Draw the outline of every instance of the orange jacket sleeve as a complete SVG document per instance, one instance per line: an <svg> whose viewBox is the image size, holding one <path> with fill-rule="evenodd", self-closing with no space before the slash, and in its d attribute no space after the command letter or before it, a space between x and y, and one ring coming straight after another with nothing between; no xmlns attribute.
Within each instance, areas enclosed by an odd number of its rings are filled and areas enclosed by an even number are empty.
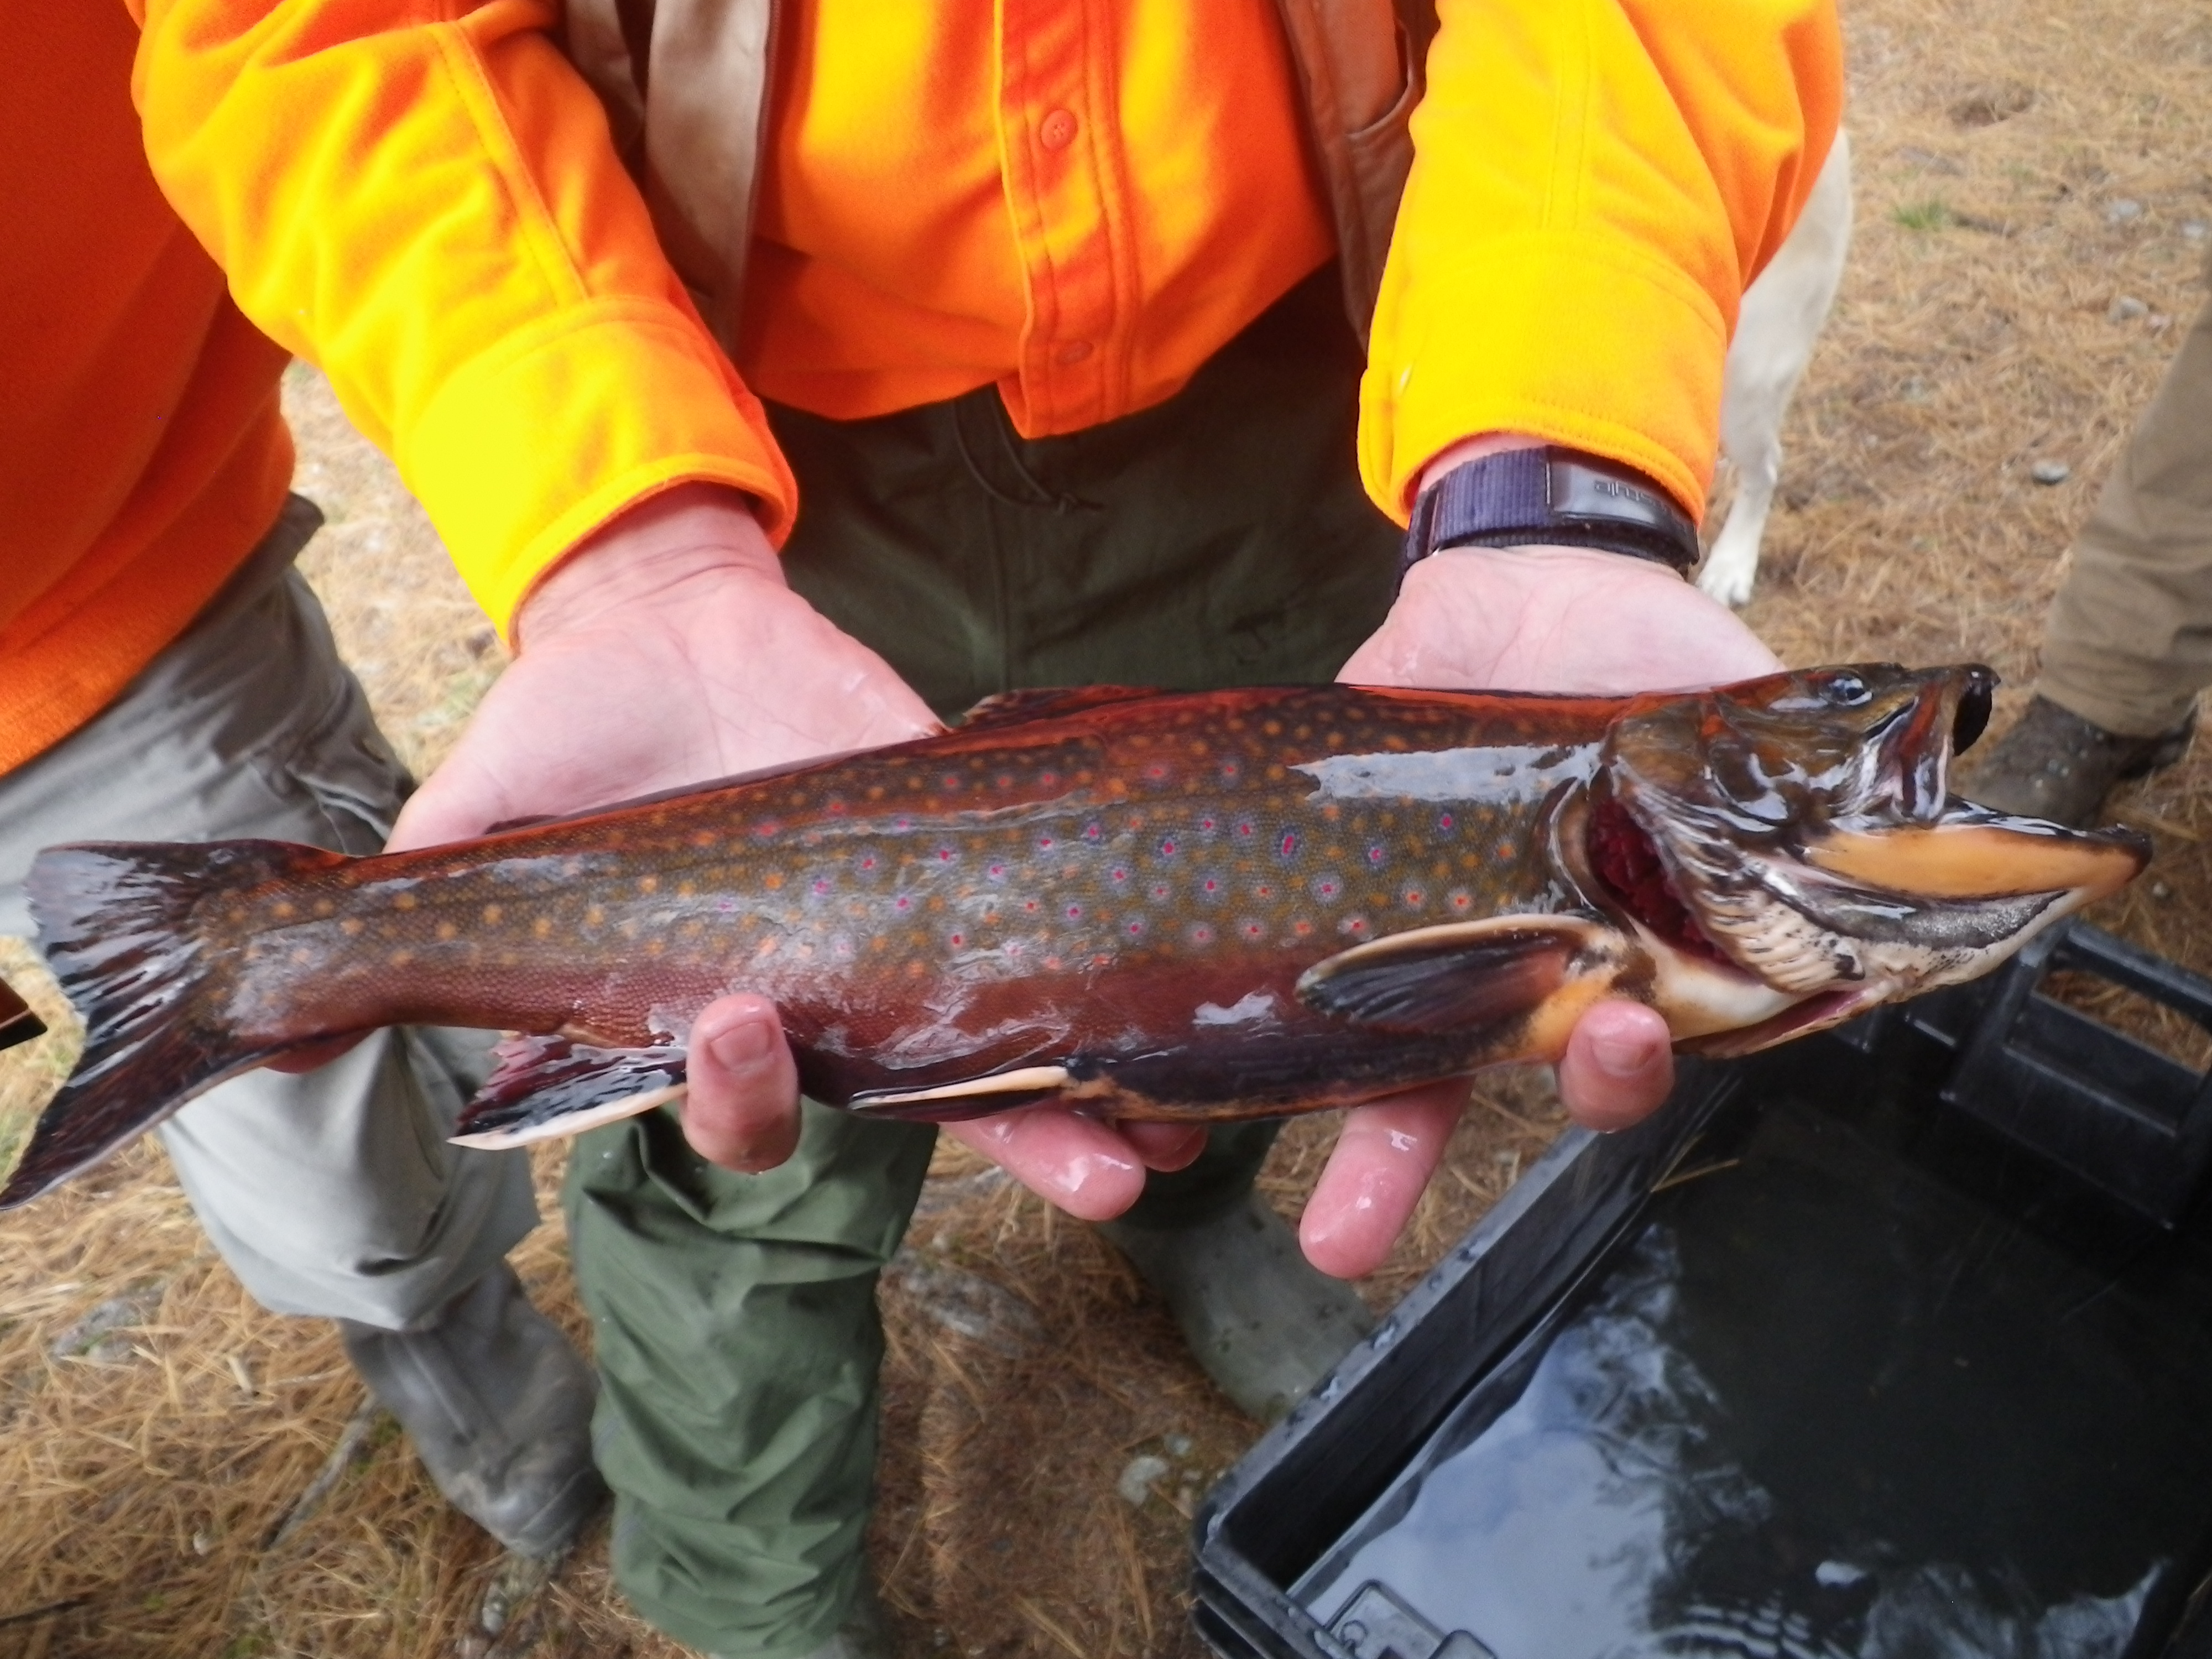
<svg viewBox="0 0 2212 1659"><path fill-rule="evenodd" d="M1425 99L1414 117L1415 159L1386 268L1363 387L1360 465L1369 493L1402 521L1414 481L1429 459L1459 439L1493 430L1529 434L1626 460L1664 483L1693 514L1701 510L1714 462L1723 361L1741 290L1780 245L1826 159L1843 101L1839 26L1828 0L1443 0Z"/></svg>
<svg viewBox="0 0 2212 1659"><path fill-rule="evenodd" d="M683 479L721 481L752 494L772 534L789 522L796 492L760 410L703 326L660 252L641 198L616 157L599 104L547 36L558 12L550 0L440 5L392 0L130 0L143 25L133 84L156 178L226 271L240 308L283 345L322 367L356 424L394 458L486 611L504 628L531 585L565 550L627 504Z"/></svg>

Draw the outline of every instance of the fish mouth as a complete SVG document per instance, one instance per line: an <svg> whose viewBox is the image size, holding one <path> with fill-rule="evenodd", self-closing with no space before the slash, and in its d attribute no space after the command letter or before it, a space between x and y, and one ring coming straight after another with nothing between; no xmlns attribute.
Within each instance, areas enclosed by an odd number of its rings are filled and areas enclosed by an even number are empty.
<svg viewBox="0 0 2212 1659"><path fill-rule="evenodd" d="M1754 1001L1733 980L1750 979L1783 1000L1748 1025L1817 998L1823 1024L1863 1006L1966 980L1996 965L2048 925L2122 886L2146 861L2148 844L2125 831L2084 832L1990 811L1950 795L1947 780L1952 755L1979 737L1988 721L1996 677L1979 665L1918 670L1871 664L1784 672L1686 697L1634 704L1615 721L1575 835L1589 896L1640 934L1662 979L1670 973L1703 1004L1750 1013ZM1802 1008L1788 1017L1794 1031L1814 1011ZM1703 1012L1693 1022L1714 1031L1723 1025Z"/></svg>
<svg viewBox="0 0 2212 1659"><path fill-rule="evenodd" d="M1583 867L1611 909L1632 923L1666 969L1706 985L1734 975L1781 993L1789 1000L1738 1036L1753 1047L1843 1019L1879 1002L1960 981L1985 971L2051 923L2115 891L2142 870L2150 854L2147 839L2127 830L2076 832L2046 822L2000 814L1953 797L1933 821L1824 826L1802 837L1748 845L1720 825L1670 814L1651 818L1602 787L1593 791L1580 827ZM1747 1052L1735 1037L1719 1051Z"/></svg>

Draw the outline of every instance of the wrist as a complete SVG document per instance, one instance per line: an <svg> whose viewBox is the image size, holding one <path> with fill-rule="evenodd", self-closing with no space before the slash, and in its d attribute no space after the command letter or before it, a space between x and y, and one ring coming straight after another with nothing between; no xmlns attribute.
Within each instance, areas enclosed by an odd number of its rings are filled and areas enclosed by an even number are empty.
<svg viewBox="0 0 2212 1659"><path fill-rule="evenodd" d="M1404 546L1400 575L1435 552L1466 547L1579 547L1658 564L1686 577L1699 556L1696 526L1661 485L1625 464L1567 447L1491 434L1445 452L1425 470Z"/></svg>
<svg viewBox="0 0 2212 1659"><path fill-rule="evenodd" d="M657 494L626 509L578 543L538 578L516 611L512 632L518 650L528 638L542 638L599 620L611 609L637 603L666 603L696 581L733 574L786 586L780 558L751 508L750 497L720 484L686 483Z"/></svg>

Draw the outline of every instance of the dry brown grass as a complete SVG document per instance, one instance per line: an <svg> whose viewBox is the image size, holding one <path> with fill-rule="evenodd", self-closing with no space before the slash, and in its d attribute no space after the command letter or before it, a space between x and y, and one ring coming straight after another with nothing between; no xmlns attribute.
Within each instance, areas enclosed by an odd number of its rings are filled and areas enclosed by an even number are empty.
<svg viewBox="0 0 2212 1659"><path fill-rule="evenodd" d="M1790 422L1790 456L1753 623L1790 659L1990 660L2022 696L2064 546L2194 307L2212 199L2212 9L2090 0L1849 0L1860 229L1841 304ZM144 1146L0 1228L0 1659L94 1656L668 1656L680 1651L631 1620L606 1581L603 1538L595 1535L495 1640L479 1622L487 1593L512 1565L436 1499L404 1443L372 1420L320 1507L270 1542L355 1420L362 1395L326 1329L255 1310L204 1244L157 1150ZM1183 1358L1164 1315L1095 1237L947 1149L884 1300L890 1335L881 1504L871 1545L905 1647L927 1655L1197 1655L1183 1608L1187 1511L1255 1433ZM501 659L417 512L309 376L296 372L287 392L302 442L301 487L331 511L308 564L394 740L418 768L434 763ZM2100 919L2198 969L2212 969L2208 754L2133 792L2124 810L2159 838L2160 866ZM1542 1091L1521 1079L1470 1115L1404 1247L1368 1291L1389 1302L1484 1208L1558 1125ZM0 1059L0 1127L41 1098L69 1046L64 1036ZM1308 1121L1285 1133L1266 1190L1290 1211L1316 1176L1330 1126ZM558 1229L545 1227L520 1255L534 1295L577 1325ZM1140 1507L1114 1490L1131 1457L1151 1452L1172 1466ZM993 1304L1003 1316L979 1338L945 1322L946 1289ZM2027 479L2039 459L2072 466L2056 489ZM2144 316L2108 320L2118 297L2140 299ZM103 1307L120 1323L104 1334L83 1323Z"/></svg>

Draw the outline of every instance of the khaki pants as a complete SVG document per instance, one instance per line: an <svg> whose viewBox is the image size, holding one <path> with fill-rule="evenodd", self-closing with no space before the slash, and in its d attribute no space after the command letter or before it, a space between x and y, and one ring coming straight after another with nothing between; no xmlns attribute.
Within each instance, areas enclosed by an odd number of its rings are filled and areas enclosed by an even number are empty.
<svg viewBox="0 0 2212 1659"><path fill-rule="evenodd" d="M1398 532L1364 500L1352 468L1358 359L1326 270L1253 325L1170 404L1077 435L1021 441L992 390L877 420L842 424L785 410L770 412L801 483L802 514L785 556L791 581L836 623L872 645L944 713L1010 687L1103 682L1186 687L1326 679L1382 618L1393 581ZM642 1615L684 1642L719 1654L782 1659L823 1642L853 1598L872 1487L881 1338L874 1297L878 1271L899 1243L927 1170L933 1129L866 1121L808 1104L797 1155L767 1175L733 1176L696 1158L672 1116L653 1113L580 1139L566 1194L576 1274L594 1325L602 1386L593 1436L601 1470L617 1498L612 1551L618 1580ZM1264 1123L1218 1131L1196 1165L1148 1183L1140 1214L1152 1225L1196 1222L1242 1200L1273 1134Z"/></svg>
<svg viewBox="0 0 2212 1659"><path fill-rule="evenodd" d="M488 1067L488 1033L406 1030L380 1032L330 1066L301 1075L256 1070L202 1095L160 1130L179 1180L214 1244L256 1299L275 1312L339 1317L392 1329L421 1322L499 1261L537 1220L524 1155L468 1152L447 1144L452 1121ZM87 726L0 780L0 933L31 932L21 882L40 848L73 841L276 838L359 854L378 851L411 784L375 728L357 683L339 660L319 604L289 565L321 520L312 504L295 497L246 565L189 629Z"/></svg>
<svg viewBox="0 0 2212 1659"><path fill-rule="evenodd" d="M2130 736L2160 734L2179 725L2212 677L2212 301L2197 316L2072 550L2073 564L2051 606L2038 690L2060 705L2107 730Z"/></svg>

